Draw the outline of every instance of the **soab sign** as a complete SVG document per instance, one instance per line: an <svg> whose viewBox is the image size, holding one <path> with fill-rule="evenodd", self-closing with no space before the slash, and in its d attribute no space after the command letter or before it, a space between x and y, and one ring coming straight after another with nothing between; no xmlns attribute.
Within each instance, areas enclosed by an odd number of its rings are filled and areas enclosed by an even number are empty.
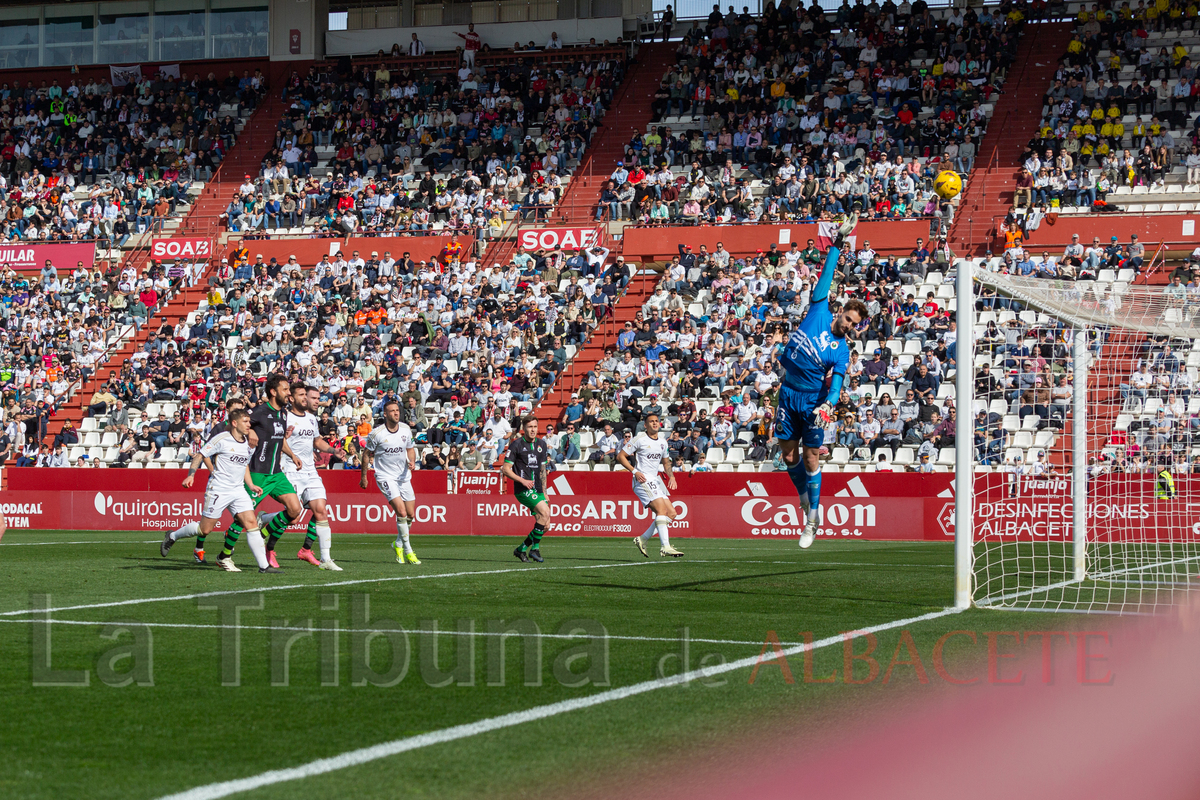
<svg viewBox="0 0 1200 800"><path fill-rule="evenodd" d="M532 228L522 230L519 235L519 244L522 250L535 250L542 249L551 250L561 248L569 250L575 250L581 248L590 248L598 243L598 228Z"/></svg>
<svg viewBox="0 0 1200 800"><path fill-rule="evenodd" d="M212 240L205 238L171 238L167 239L153 239L151 256L155 259L206 259L212 256Z"/></svg>

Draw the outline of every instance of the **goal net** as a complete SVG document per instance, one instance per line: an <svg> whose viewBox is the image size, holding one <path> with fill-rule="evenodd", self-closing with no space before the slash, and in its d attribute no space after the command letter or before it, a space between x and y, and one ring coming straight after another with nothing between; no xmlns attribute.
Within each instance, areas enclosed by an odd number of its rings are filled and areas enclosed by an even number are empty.
<svg viewBox="0 0 1200 800"><path fill-rule="evenodd" d="M981 607L1121 613L1151 612L1178 602L1200 574L1200 484L1189 474L1200 457L1200 296L1171 288L1133 285L1116 279L1074 282L1017 277L977 271L984 309L976 313L973 336L977 476L974 485L972 601Z"/></svg>

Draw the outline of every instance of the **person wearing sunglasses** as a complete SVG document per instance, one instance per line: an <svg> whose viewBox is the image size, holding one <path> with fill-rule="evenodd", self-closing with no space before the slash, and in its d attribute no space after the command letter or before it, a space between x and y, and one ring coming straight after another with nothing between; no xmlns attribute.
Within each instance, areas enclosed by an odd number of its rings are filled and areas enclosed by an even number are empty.
<svg viewBox="0 0 1200 800"><path fill-rule="evenodd" d="M827 253L818 281L812 292L809 310L788 338L778 329L772 340L785 373L780 393L774 431L789 476L798 492L807 520L799 539L800 548L808 548L814 542L817 529L821 481L819 455L833 403L839 398L848 363L849 340L869 324L868 310L861 300L851 299L835 314L829 303L830 288L843 246L857 224L858 215L853 212L839 228L834 242ZM830 388L824 389L826 377L831 374Z"/></svg>

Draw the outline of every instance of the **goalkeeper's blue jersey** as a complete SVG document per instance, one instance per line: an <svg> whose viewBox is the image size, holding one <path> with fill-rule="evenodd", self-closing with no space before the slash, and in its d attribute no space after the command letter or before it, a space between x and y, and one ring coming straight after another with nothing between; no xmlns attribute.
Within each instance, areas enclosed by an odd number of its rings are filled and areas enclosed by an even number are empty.
<svg viewBox="0 0 1200 800"><path fill-rule="evenodd" d="M832 371L836 383L840 389L840 377L845 375L849 359L849 348L846 339L835 337L831 331L833 316L829 306L829 291L839 252L831 247L819 280L813 291L809 310L784 345L779 357L786 374L784 384L797 391L808 394L823 393L826 376Z"/></svg>

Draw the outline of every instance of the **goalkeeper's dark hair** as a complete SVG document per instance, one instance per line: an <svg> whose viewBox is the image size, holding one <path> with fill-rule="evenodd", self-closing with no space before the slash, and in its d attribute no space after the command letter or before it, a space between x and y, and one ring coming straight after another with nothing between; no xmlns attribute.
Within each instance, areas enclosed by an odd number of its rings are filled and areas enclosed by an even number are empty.
<svg viewBox="0 0 1200 800"><path fill-rule="evenodd" d="M846 302L841 311L852 311L858 313L861 322L869 319L870 315L866 305L860 300L856 298L852 298Z"/></svg>

